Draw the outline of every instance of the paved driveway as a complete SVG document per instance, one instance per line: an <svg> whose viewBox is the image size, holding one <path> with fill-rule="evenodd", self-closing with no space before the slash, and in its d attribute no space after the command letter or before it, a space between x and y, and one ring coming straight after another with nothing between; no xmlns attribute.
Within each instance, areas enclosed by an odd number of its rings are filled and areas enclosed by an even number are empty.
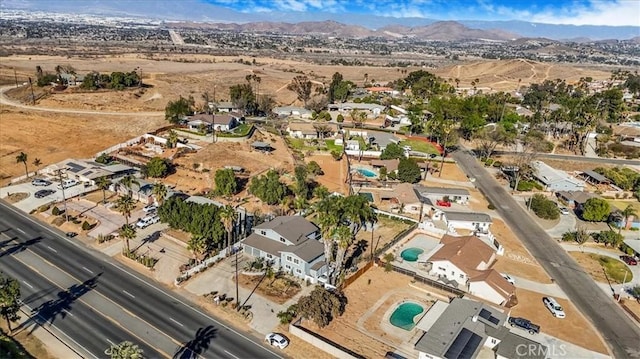
<svg viewBox="0 0 640 359"><path fill-rule="evenodd" d="M60 202L63 200L62 191L57 188L57 183L55 182L48 186L35 186L30 183L32 182L28 182L0 188L0 198L4 198L13 193L27 193L30 195L23 200L15 203L14 206L19 209L27 213L29 213L43 205L50 203ZM86 187L81 184L65 189L65 197L68 199L96 190L95 186ZM47 189L53 190L56 192L43 198L36 198L34 195L36 191Z"/></svg>
<svg viewBox="0 0 640 359"><path fill-rule="evenodd" d="M82 199L68 201L67 206L70 209L78 211L87 216L94 218L100 222L100 224L87 234L95 239L101 234L106 235L116 231L125 224L125 219L121 214L114 210L107 208L100 204L98 205L90 201ZM144 212L140 210L132 213L129 223L135 223L140 218L144 216Z"/></svg>

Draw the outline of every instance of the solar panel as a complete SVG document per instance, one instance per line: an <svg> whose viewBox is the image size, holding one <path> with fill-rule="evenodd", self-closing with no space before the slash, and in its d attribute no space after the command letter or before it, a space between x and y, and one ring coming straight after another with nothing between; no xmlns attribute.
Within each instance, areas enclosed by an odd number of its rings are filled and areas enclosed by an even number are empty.
<svg viewBox="0 0 640 359"><path fill-rule="evenodd" d="M65 165L69 167L72 172L77 173L85 169L85 167L72 162L69 162Z"/></svg>
<svg viewBox="0 0 640 359"><path fill-rule="evenodd" d="M481 317L487 320L492 323L497 325L499 323L499 319L493 316L492 316L491 312L483 308L480 312L479 315Z"/></svg>
<svg viewBox="0 0 640 359"><path fill-rule="evenodd" d="M445 358L450 359L472 359L475 352L483 339L481 336L473 332L466 328L463 328L458 335L447 351L444 355Z"/></svg>

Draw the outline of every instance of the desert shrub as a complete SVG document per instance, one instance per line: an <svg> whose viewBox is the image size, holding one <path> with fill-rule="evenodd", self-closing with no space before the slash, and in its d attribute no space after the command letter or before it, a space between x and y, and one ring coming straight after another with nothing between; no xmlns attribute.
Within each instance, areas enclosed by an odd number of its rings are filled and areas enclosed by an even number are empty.
<svg viewBox="0 0 640 359"><path fill-rule="evenodd" d="M535 185L533 181L530 181L522 180L518 182L518 186L517 190L520 191L530 191L534 189L535 187Z"/></svg>
<svg viewBox="0 0 640 359"><path fill-rule="evenodd" d="M554 220L559 218L560 214L559 209L556 203L548 199L542 194L536 194L526 202L528 206L530 206L531 210L539 217L545 219Z"/></svg>
<svg viewBox="0 0 640 359"><path fill-rule="evenodd" d="M494 160L490 158L486 160L485 163L486 166L492 166L494 162Z"/></svg>
<svg viewBox="0 0 640 359"><path fill-rule="evenodd" d="M336 119L337 122L339 123L343 123L344 121L344 116L341 114L339 114Z"/></svg>
<svg viewBox="0 0 640 359"><path fill-rule="evenodd" d="M342 151L336 150L332 150L331 153L332 157L337 161L341 160L343 153Z"/></svg>
<svg viewBox="0 0 640 359"><path fill-rule="evenodd" d="M61 214L61 213L60 209L56 206L54 206L52 210L52 215L56 216Z"/></svg>
<svg viewBox="0 0 640 359"><path fill-rule="evenodd" d="M491 203L488 205L488 209L490 210L494 210L497 208L492 204Z"/></svg>
<svg viewBox="0 0 640 359"><path fill-rule="evenodd" d="M58 226L62 225L64 222L64 218L60 217L56 217L58 218L55 218L52 222L53 225Z"/></svg>
<svg viewBox="0 0 640 359"><path fill-rule="evenodd" d="M493 167L498 168L502 167L502 162L500 161L496 161L493 163Z"/></svg>
<svg viewBox="0 0 640 359"><path fill-rule="evenodd" d="M38 208L38 212L43 212L47 211L50 207L50 205L48 204L44 205L43 205Z"/></svg>
<svg viewBox="0 0 640 359"><path fill-rule="evenodd" d="M84 221L82 224L82 230L87 231L91 229L92 227L92 226L88 221Z"/></svg>

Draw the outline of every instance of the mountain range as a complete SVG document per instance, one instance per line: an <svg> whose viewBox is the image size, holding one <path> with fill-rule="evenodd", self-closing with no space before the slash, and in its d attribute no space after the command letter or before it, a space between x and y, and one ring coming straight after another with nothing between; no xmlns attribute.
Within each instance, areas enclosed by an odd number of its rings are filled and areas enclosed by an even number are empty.
<svg viewBox="0 0 640 359"><path fill-rule="evenodd" d="M203 23L235 23L239 24L256 23L265 28L282 25L275 24L289 23L288 28L315 27L306 23L333 21L336 29L338 23L343 24L345 33L354 33L356 37L372 32L377 36L388 31L387 37L396 34L406 36L420 36L424 29L441 33L436 37L457 39L464 38L483 38L497 40L506 40L514 37L540 37L558 40L577 39L601 40L610 39L625 40L640 36L640 26L597 26L585 25L581 26L537 23L517 20L496 21L458 20L458 24L464 25L465 29L450 21L443 22L433 19L411 17L399 18L377 15L345 13L316 12L312 13L300 12L262 12L246 13L196 0L165 1L95 0L63 0L49 1L27 0L1 0L0 11L5 11L10 9L34 11L112 16L129 16L169 21L187 21ZM429 27L430 25L441 27L442 31ZM446 34L450 30L454 31L453 35Z"/></svg>

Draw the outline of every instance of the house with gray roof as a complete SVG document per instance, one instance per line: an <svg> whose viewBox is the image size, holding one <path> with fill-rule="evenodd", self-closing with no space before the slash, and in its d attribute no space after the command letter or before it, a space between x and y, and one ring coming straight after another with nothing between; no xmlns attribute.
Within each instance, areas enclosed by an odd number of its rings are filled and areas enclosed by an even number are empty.
<svg viewBox="0 0 640 359"><path fill-rule="evenodd" d="M583 191L586 186L585 182L577 179L565 172L554 168L541 161L532 161L531 166L533 170L533 176L544 186L545 190L554 192L561 191Z"/></svg>
<svg viewBox="0 0 640 359"><path fill-rule="evenodd" d="M469 190L462 188L436 187L430 187L426 186L416 185L416 190L422 197L427 198L434 203L441 201L445 199L445 197L451 202L462 204L467 204L469 201L471 196Z"/></svg>
<svg viewBox="0 0 640 359"><path fill-rule="evenodd" d="M472 359L477 358L482 350L492 351L499 358L516 358L520 357L535 358L544 358L547 351L546 347L534 341L523 338L510 332L509 328L505 326L508 316L500 310L477 301L460 298L455 298L449 303L437 301L415 326L425 333L419 338L414 347L419 353L419 358L430 359L442 358L453 359ZM513 351L517 350L519 344L530 344L532 348L540 348L524 356L513 355Z"/></svg>
<svg viewBox="0 0 640 359"><path fill-rule="evenodd" d="M443 211L440 218L444 221L448 228L455 229L464 229L482 233L488 233L490 225L492 224L492 219L488 214L479 212L469 212L447 211Z"/></svg>
<svg viewBox="0 0 640 359"><path fill-rule="evenodd" d="M316 283L317 279L328 271L324 256L324 246L320 239L319 228L311 222L300 216L279 216L268 222L263 223L253 228L253 233L241 242L246 254L269 261L276 267L297 277Z"/></svg>

